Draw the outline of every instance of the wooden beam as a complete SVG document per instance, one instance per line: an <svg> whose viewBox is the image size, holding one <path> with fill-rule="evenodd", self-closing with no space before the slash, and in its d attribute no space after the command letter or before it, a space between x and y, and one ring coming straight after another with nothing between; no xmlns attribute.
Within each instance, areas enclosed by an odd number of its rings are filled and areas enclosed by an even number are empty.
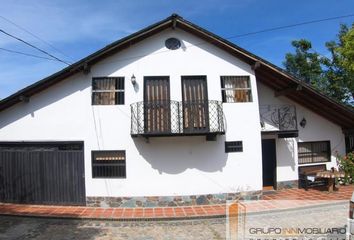
<svg viewBox="0 0 354 240"><path fill-rule="evenodd" d="M22 95L20 97L19 95L19 100L22 102L27 103L31 100L30 99L28 96Z"/></svg>
<svg viewBox="0 0 354 240"><path fill-rule="evenodd" d="M272 88L278 90L279 90L283 88L289 87L289 84L293 84L292 82L288 81L283 81L278 78L272 74L262 70L257 70L256 73L256 77L257 79L260 78L261 82L267 82L275 87Z"/></svg>
<svg viewBox="0 0 354 240"><path fill-rule="evenodd" d="M318 102L306 100L309 98L302 94L292 95L291 94L287 96L287 97L292 100L314 112L321 116L342 127L345 127L351 124L347 121L349 120L341 116L333 114L332 109L325 105L317 103Z"/></svg>
<svg viewBox="0 0 354 240"><path fill-rule="evenodd" d="M175 17L172 21L172 29L175 30L176 28L177 22Z"/></svg>
<svg viewBox="0 0 354 240"><path fill-rule="evenodd" d="M256 71L256 76L257 82L259 82L270 88L274 90L280 90L281 88L282 87L278 85L276 81L274 81L271 79L262 75L263 74L258 74L258 71Z"/></svg>
<svg viewBox="0 0 354 240"><path fill-rule="evenodd" d="M341 113L341 109L334 110L331 106L324 103L322 98L317 100L317 96L313 96L309 91L302 87L302 91L296 91L297 84L290 87L295 89L286 91L286 97L318 114L327 119L343 127L347 127L352 125L346 114L333 114L333 111L336 111L337 113ZM289 87L290 82L286 81L281 81L273 75L273 76L267 72L258 70L256 72L256 76L257 80L271 88L277 91L282 91L282 87L284 89L289 88ZM316 98L316 100L313 99Z"/></svg>
<svg viewBox="0 0 354 240"><path fill-rule="evenodd" d="M252 70L254 71L261 67L261 65L260 61L256 61L251 67Z"/></svg>
<svg viewBox="0 0 354 240"><path fill-rule="evenodd" d="M90 73L91 69L87 62L83 65L83 73L86 75Z"/></svg>

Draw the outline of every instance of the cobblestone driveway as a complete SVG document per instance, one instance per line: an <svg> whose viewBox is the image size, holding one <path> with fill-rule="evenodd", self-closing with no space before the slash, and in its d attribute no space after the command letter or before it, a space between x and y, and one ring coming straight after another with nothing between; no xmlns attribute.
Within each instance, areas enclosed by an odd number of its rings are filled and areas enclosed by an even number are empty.
<svg viewBox="0 0 354 240"><path fill-rule="evenodd" d="M178 221L164 221L156 222L152 221L138 222L97 221L66 220L62 219L49 219L0 216L0 239L14 239L18 240L33 239L41 239L45 240L52 239L67 239L91 239L106 240L110 239L147 240L151 240L174 239L178 240L199 239L225 239L226 219L217 219ZM292 221L296 219L304 224L308 221L308 224L319 223L322 221L326 226L339 227L345 226L348 213L348 204L344 203L325 207L293 211L286 211L272 215L262 214L258 216L254 214L248 218L254 221L261 222L270 219L274 224Z"/></svg>

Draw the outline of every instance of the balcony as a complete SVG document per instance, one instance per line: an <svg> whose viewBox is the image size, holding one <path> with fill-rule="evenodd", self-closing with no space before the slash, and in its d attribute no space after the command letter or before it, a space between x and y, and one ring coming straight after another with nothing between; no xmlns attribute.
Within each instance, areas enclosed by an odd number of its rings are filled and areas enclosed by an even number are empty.
<svg viewBox="0 0 354 240"><path fill-rule="evenodd" d="M199 135L203 135L207 136L207 140L215 140L217 134L225 134L224 125L224 121L222 103L218 101L178 102L180 101L154 101L152 102L139 102L131 104L131 136L134 137L141 136L145 137L178 136Z"/></svg>
<svg viewBox="0 0 354 240"><path fill-rule="evenodd" d="M297 119L296 112L296 107L291 105L260 105L259 109L260 111L260 117L262 130L262 134L277 134L279 138L283 138L296 137L298 136Z"/></svg>

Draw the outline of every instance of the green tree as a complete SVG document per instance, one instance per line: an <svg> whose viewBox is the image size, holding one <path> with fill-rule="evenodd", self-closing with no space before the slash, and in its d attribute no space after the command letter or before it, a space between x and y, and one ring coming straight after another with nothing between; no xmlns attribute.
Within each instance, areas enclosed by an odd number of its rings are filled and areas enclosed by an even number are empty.
<svg viewBox="0 0 354 240"><path fill-rule="evenodd" d="M287 71L306 82L330 97L347 104L353 105L354 93L354 23L350 29L345 25L341 25L340 28L337 41L331 41L326 43L326 46L331 56L327 58L316 53L313 49L310 41L303 39L297 41L293 41L292 44L295 48L295 53L287 53L285 57L284 65Z"/></svg>
<svg viewBox="0 0 354 240"><path fill-rule="evenodd" d="M354 94L354 23L350 29L345 25L342 25L341 24L337 42L333 41L327 42L326 45L327 49L331 52L331 58L327 60L325 74L329 82L329 86L331 89L333 96L337 96L336 98L341 101L353 104Z"/></svg>
<svg viewBox="0 0 354 240"><path fill-rule="evenodd" d="M340 43L340 44L336 50L341 57L340 59L340 63L343 67L344 68L352 74L354 73L354 25L353 23L351 27L349 30L347 26L341 24L341 30L339 35Z"/></svg>
<svg viewBox="0 0 354 240"><path fill-rule="evenodd" d="M292 41L292 45L295 49L295 54L290 53L286 53L284 65L287 71L309 84L315 85L321 81L323 72L321 64L321 58L318 53L309 52L312 50L312 46L311 42L305 39L298 40Z"/></svg>

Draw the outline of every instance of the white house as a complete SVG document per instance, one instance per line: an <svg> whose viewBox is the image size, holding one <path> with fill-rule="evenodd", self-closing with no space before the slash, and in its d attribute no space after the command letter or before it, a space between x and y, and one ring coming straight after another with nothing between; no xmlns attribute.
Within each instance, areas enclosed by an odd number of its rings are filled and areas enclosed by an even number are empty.
<svg viewBox="0 0 354 240"><path fill-rule="evenodd" d="M268 62L176 15L172 15L166 19L109 45L72 65L0 101L0 202L117 206L164 206L217 203L240 196L247 198L258 198L264 189L297 187L299 166L326 164L327 169L336 165L336 153L345 154L346 148L353 148L354 111L349 108L337 103Z"/></svg>

